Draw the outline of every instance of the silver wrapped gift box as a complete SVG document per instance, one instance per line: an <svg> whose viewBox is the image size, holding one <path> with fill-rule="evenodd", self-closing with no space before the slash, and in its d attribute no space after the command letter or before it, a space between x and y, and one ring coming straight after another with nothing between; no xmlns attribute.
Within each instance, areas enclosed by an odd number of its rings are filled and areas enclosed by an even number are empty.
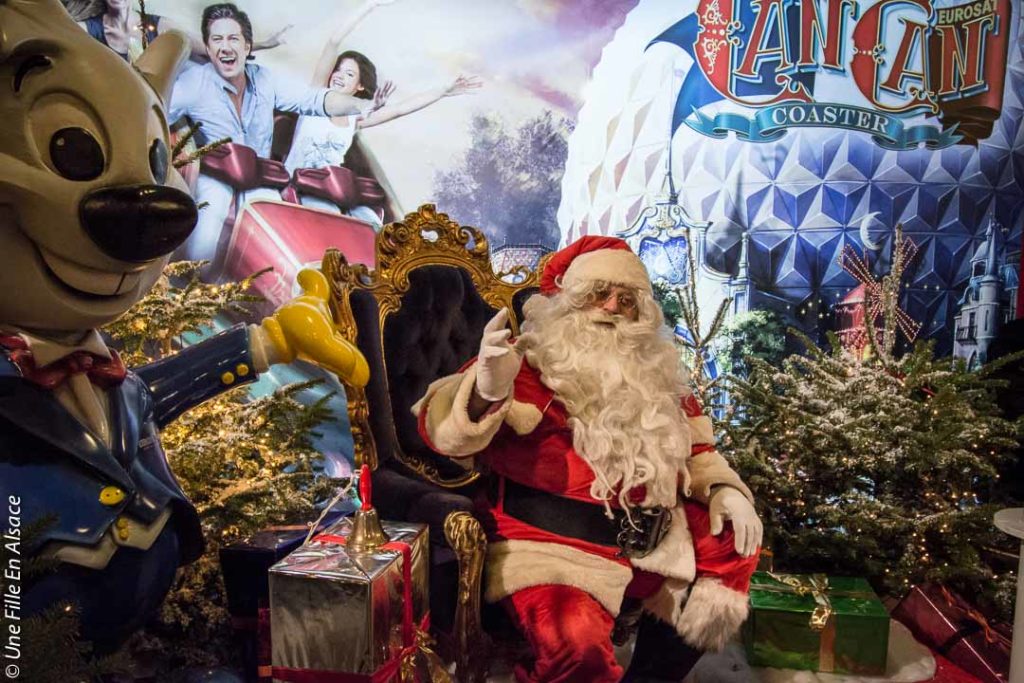
<svg viewBox="0 0 1024 683"><path fill-rule="evenodd" d="M393 545L397 540L410 546L412 617L417 628L422 624L428 609L428 528L423 524L383 522L383 528L391 543L369 551L349 552L342 541L352 535L352 520L346 518L317 538L335 539L302 546L269 569L269 593L273 673L274 681L288 681L292 672L323 672L365 675L367 680L387 665L393 666L406 644L403 637L404 585L401 550Z"/></svg>

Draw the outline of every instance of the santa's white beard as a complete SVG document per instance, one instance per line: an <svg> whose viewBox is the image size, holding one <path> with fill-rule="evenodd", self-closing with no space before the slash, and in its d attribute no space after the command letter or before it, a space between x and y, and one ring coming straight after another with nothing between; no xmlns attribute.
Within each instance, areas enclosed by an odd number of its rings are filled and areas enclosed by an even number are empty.
<svg viewBox="0 0 1024 683"><path fill-rule="evenodd" d="M632 488L643 485L647 491L641 506L673 506L676 502L679 473L685 473L685 463L692 447L687 419L680 407L680 399L688 390L677 352L655 302L648 296L641 303L641 321L633 322L595 308L578 309L579 293L562 292L551 297L535 296L523 307L526 314L520 345L525 348L527 361L540 372L542 381L566 407L576 452L586 461L596 476L590 492L596 499L606 501L616 497L625 508Z"/></svg>

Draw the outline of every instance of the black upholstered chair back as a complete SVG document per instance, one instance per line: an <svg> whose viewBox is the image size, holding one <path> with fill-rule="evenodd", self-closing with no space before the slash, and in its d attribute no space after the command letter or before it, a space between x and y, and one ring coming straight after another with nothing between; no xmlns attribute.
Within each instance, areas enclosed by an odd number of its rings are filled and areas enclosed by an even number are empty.
<svg viewBox="0 0 1024 683"><path fill-rule="evenodd" d="M488 650L480 619L480 589L487 544L481 523L472 515L474 492L484 483L477 472L430 450L419 436L417 419L409 409L424 395L430 383L455 372L476 355L484 326L500 307L513 309L512 330L517 334L524 301L536 290L537 273L519 269L516 284L494 274L487 240L478 229L457 224L428 204L398 222L386 224L376 238L374 270L346 262L342 253L330 249L324 257L322 269L331 284L331 308L338 331L356 344L370 363L370 380L365 388L345 386L357 464L366 463L374 467L374 502L382 518L427 524L430 530L430 585L432 630L439 635L438 645L456 665L458 681L483 680Z"/></svg>
<svg viewBox="0 0 1024 683"><path fill-rule="evenodd" d="M427 264L409 273L409 289L400 299L400 308L386 316L381 335L377 302L368 291L355 292L351 300L358 328L358 345L371 362L371 380L366 392L375 444L380 465L394 458L397 450L414 459L429 462L446 480L464 472L461 467L429 449L419 435L416 418L411 411L412 405L423 396L432 381L455 372L477 353L484 326L496 311L478 293L467 271L454 266Z"/></svg>
<svg viewBox="0 0 1024 683"><path fill-rule="evenodd" d="M517 331L524 300L536 289L536 273L522 273L519 285L498 278L492 270L486 238L476 229L458 225L426 205L400 223L386 224L376 240L377 267L372 271L345 263L341 255L325 257L324 270L332 281L332 305L340 330L354 339L370 364L370 381L364 391L347 389L357 459L403 471L446 488L459 488L476 476L457 462L433 452L419 436L417 419L410 410L433 381L455 372L476 355L484 326L501 306L513 309L513 332Z"/></svg>

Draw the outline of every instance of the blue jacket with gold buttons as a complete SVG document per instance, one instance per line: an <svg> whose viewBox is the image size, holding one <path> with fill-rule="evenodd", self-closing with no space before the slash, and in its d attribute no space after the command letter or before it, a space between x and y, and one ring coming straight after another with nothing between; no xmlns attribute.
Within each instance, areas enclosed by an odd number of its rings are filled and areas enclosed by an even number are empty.
<svg viewBox="0 0 1024 683"><path fill-rule="evenodd" d="M124 383L109 391L111 446L107 446L65 410L51 393L25 380L6 355L0 356L0 479L5 497L20 498L21 531L35 522L31 542L19 549L23 558L58 547L71 558L75 552L92 553L106 542L110 557L91 566L56 554L63 561L55 571L30 579L24 597L25 616L60 601L76 602L81 611L81 633L102 652L110 650L154 613L172 583L177 566L194 561L202 553L203 541L198 515L173 476L160 443L159 430L182 413L231 387L256 380L246 325L238 325L166 359L129 371ZM128 538L128 527L156 530L143 546L117 545L113 537Z"/></svg>

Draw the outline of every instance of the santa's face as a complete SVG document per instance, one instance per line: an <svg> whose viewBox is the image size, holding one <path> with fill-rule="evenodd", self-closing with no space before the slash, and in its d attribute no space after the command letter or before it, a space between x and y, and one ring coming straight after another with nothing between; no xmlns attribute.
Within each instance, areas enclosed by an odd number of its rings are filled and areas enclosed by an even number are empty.
<svg viewBox="0 0 1024 683"><path fill-rule="evenodd" d="M603 317L595 317L594 321L599 324L614 324L615 316L621 316L632 322L636 322L639 317L638 292L631 288L614 284L608 284L600 287L589 293L586 300L585 306L602 311L607 315Z"/></svg>

